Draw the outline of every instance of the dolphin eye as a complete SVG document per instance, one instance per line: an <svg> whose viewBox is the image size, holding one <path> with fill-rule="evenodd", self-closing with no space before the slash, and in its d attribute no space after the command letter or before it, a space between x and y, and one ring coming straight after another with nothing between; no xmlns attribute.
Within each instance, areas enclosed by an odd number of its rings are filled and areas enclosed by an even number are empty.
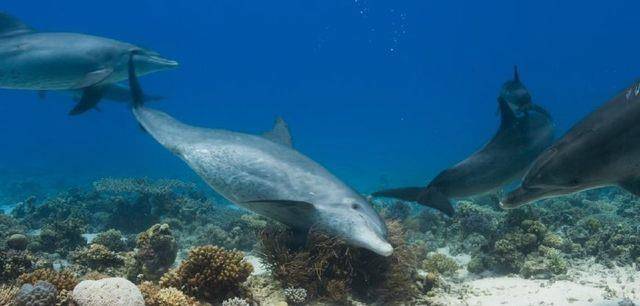
<svg viewBox="0 0 640 306"><path fill-rule="evenodd" d="M352 209L356 210L360 209L360 205L356 203L353 203L351 206Z"/></svg>

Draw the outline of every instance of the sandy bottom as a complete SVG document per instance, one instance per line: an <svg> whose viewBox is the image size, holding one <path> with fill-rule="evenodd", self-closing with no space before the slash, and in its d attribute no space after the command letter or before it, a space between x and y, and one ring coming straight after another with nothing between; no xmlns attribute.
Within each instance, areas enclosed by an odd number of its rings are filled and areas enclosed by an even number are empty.
<svg viewBox="0 0 640 306"><path fill-rule="evenodd" d="M508 276L479 278L463 273L464 277L456 280L451 280L447 289L439 289L432 297L424 299L426 304L478 306L511 305L525 306L532 305L542 306L553 305L587 305L610 306L628 306L635 305L640 306L640 272L634 267L623 267L607 268L592 261L586 261L575 263L563 279L551 280L532 280Z"/></svg>

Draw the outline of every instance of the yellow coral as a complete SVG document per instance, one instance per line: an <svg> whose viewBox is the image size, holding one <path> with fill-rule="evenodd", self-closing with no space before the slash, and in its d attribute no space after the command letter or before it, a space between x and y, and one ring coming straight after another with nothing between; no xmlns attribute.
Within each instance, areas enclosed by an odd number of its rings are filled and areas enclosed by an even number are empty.
<svg viewBox="0 0 640 306"><path fill-rule="evenodd" d="M243 253L236 251L228 251L223 248L216 246L209 245L194 248L190 251L186 260L182 262L178 268L167 273L160 279L160 286L167 288L171 287L183 289L186 294L209 301L220 301L227 297L234 296L240 289L240 285L246 280L253 270L251 264L245 261Z"/></svg>
<svg viewBox="0 0 640 306"><path fill-rule="evenodd" d="M34 284L38 281L45 281L55 286L57 290L61 291L63 290L67 290L71 291L76 286L78 282L74 274L68 271L60 271L60 272L50 269L39 269L32 272L20 275L18 280L20 285L25 284Z"/></svg>
<svg viewBox="0 0 640 306"><path fill-rule="evenodd" d="M0 287L0 305L11 305L15 297L19 290L19 288L15 286L3 285L1 286Z"/></svg>
<svg viewBox="0 0 640 306"><path fill-rule="evenodd" d="M143 295L145 301L145 305L150 306L194 306L201 305L194 299L187 296L181 291L173 287L167 288L161 288L150 282L144 282L138 286Z"/></svg>

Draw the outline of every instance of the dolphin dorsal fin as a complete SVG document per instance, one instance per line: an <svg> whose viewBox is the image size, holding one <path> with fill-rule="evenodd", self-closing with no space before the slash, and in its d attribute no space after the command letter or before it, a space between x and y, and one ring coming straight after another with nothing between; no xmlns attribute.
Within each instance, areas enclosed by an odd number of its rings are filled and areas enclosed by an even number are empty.
<svg viewBox="0 0 640 306"><path fill-rule="evenodd" d="M507 102L504 98L500 97L498 99L499 105L499 109L501 117L501 126L507 126L511 125L515 123L517 119L516 115Z"/></svg>
<svg viewBox="0 0 640 306"><path fill-rule="evenodd" d="M516 65L514 65L514 76L513 78L515 82L520 82L519 72L518 70L518 66Z"/></svg>
<svg viewBox="0 0 640 306"><path fill-rule="evenodd" d="M16 18L4 12L0 12L0 37L11 36L32 33L36 31L29 26L25 24Z"/></svg>
<svg viewBox="0 0 640 306"><path fill-rule="evenodd" d="M264 133L262 136L274 142L284 145L288 147L292 147L292 138L289 129L288 125L282 117L277 117L274 126L272 130Z"/></svg>

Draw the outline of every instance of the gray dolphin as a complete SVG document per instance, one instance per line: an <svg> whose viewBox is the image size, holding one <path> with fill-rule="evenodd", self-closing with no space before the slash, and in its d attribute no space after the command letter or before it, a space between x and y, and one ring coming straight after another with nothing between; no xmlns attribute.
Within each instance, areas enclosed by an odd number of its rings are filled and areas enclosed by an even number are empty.
<svg viewBox="0 0 640 306"><path fill-rule="evenodd" d="M135 105L133 112L141 126L162 145L182 159L217 192L230 201L240 206L288 225L298 230L307 230L314 226L342 238L352 245L365 248L384 256L390 255L394 249L386 240L387 230L384 222L372 207L362 196L346 185L320 165L292 148L289 130L282 119L278 119L273 130L261 136L216 129L199 128L182 123L162 112L141 106L142 94L135 73L135 68L132 64L130 81Z"/></svg>
<svg viewBox="0 0 640 306"><path fill-rule="evenodd" d="M110 39L75 33L40 33L13 17L5 13L0 13L0 88L46 91L51 90L82 90L83 94L80 101L70 113L72 115L80 114L96 106L105 93L104 88L110 84L128 79L127 62L131 53L136 53L135 62L139 74L143 75L177 67L179 63L161 57L158 53L138 47L134 45Z"/></svg>
<svg viewBox="0 0 640 306"><path fill-rule="evenodd" d="M420 187L413 187L385 190L374 193L373 196L397 198L408 201L414 201L437 209L451 216L455 212L449 198L460 198L478 195L495 190L521 177L529 166L538 155L551 144L554 138L554 124L546 112L537 111L538 107L517 110L523 114L518 116L501 93L498 99L501 118L501 124L496 134L484 147L466 159L436 176L426 188Z"/></svg>
<svg viewBox="0 0 640 306"><path fill-rule="evenodd" d="M518 67L514 65L514 74L512 79L504 83L500 92L500 97L506 101L509 105L518 115L525 114L530 110L534 110L549 117L551 116L544 108L532 102L532 96L526 86L521 82L519 74Z"/></svg>
<svg viewBox="0 0 640 306"><path fill-rule="evenodd" d="M640 83L635 83L571 128L564 136L538 157L524 178L521 186L506 196L500 204L505 208L514 208L539 199L569 194L585 190L606 186L617 185L640 197Z"/></svg>

